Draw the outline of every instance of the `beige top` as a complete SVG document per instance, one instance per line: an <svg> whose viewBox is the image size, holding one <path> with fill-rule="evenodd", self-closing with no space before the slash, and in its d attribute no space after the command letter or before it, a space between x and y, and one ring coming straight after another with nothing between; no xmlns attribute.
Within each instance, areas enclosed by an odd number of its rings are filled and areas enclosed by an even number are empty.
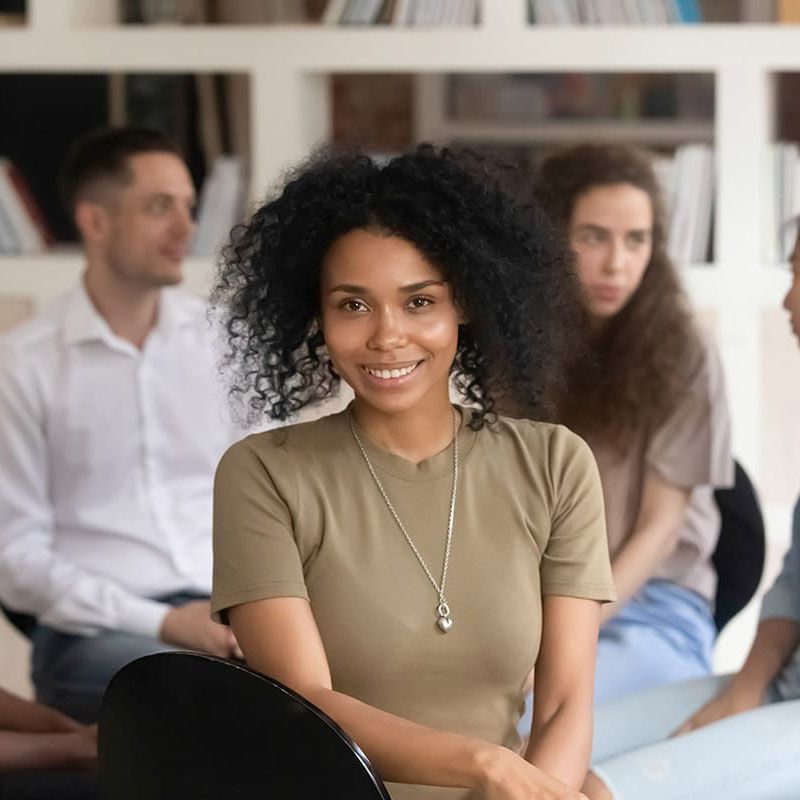
<svg viewBox="0 0 800 800"><path fill-rule="evenodd" d="M463 424L458 434L460 467L452 549L446 591L454 625L447 635L436 629L437 596L388 510L355 443L346 411L314 421L250 436L229 449L218 467L214 506L214 587L211 607L219 620L231 606L266 597L293 596L309 598L329 662L334 688L374 706L422 724L518 748L520 741L516 729L523 707L522 685L536 659L541 640L541 594L560 594L607 601L614 598L603 516L602 494L593 457L584 442L564 427L500 418L496 426L476 432ZM362 432L361 439L392 503L435 577L440 576L452 485L451 447L416 465L377 446ZM468 791L391 785L393 800L467 798Z"/></svg>
<svg viewBox="0 0 800 800"><path fill-rule="evenodd" d="M713 496L713 488L732 486L734 477L730 438L730 423L722 368L717 350L708 336L702 335L694 363L689 367L689 385L682 401L662 426L652 436L642 432L634 441L625 457L606 444L587 438L597 460L603 487L610 552L612 559L632 534L641 506L645 472L649 466L670 484L692 490L675 550L659 568L654 577L687 587L713 603L716 589L716 574L710 560L719 535L720 517Z"/></svg>

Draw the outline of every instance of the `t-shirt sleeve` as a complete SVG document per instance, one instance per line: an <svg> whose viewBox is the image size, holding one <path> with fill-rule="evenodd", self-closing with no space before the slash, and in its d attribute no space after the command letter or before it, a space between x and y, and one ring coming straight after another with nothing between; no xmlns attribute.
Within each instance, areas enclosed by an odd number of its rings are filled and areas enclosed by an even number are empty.
<svg viewBox="0 0 800 800"><path fill-rule="evenodd" d="M587 444L575 434L560 426L553 429L551 438L549 465L554 497L549 539L540 565L542 593L571 596L610 602L616 599L606 534L604 506L601 483L595 460Z"/></svg>
<svg viewBox="0 0 800 800"><path fill-rule="evenodd" d="M791 619L800 625L800 498L794 508L791 547L785 556L783 567L774 584L764 595L760 615L761 620L776 618Z"/></svg>
<svg viewBox="0 0 800 800"><path fill-rule="evenodd" d="M302 561L295 538L291 509L296 485L290 478L288 459L280 446L271 445L255 447L252 442L258 437L248 437L230 448L220 461L216 473L214 491L213 534L214 562L212 600L212 616L219 622L227 622L227 609L239 604L272 597L308 597L304 579ZM281 474L280 486L272 474Z"/></svg>
<svg viewBox="0 0 800 800"><path fill-rule="evenodd" d="M702 335L692 369L688 372L688 383L685 393L672 413L651 438L646 454L646 462L665 480L675 486L687 489L702 486L721 488L733 486L734 466L731 451L731 427L722 367L716 348L706 335Z"/></svg>

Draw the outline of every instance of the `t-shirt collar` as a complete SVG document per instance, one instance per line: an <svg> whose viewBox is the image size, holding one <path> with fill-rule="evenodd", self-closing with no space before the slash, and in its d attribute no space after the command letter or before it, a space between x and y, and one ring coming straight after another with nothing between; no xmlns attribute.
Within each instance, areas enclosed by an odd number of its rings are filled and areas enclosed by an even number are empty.
<svg viewBox="0 0 800 800"><path fill-rule="evenodd" d="M430 480L452 475L453 463L453 454L452 445L416 464L383 448L369 438L365 432L359 428L358 433L371 462L376 469L402 479L413 481ZM470 409L462 406L455 406L461 411L462 421L458 434L459 463L463 463L469 455L475 442L478 433L468 425L472 415ZM349 419L352 403L340 415L344 434L352 443L353 447L357 448L351 432Z"/></svg>

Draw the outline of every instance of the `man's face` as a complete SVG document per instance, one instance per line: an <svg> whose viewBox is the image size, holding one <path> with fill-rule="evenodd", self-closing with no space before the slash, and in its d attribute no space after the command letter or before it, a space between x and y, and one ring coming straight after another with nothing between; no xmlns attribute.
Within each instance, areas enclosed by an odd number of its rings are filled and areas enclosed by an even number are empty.
<svg viewBox="0 0 800 800"><path fill-rule="evenodd" d="M105 208L106 222L100 242L108 267L116 277L141 286L157 287L179 283L183 277L182 267L194 228L192 214L195 202L195 194L191 178L183 161L173 153L139 153L128 159L128 167L132 176L131 180L113 191L113 196Z"/></svg>

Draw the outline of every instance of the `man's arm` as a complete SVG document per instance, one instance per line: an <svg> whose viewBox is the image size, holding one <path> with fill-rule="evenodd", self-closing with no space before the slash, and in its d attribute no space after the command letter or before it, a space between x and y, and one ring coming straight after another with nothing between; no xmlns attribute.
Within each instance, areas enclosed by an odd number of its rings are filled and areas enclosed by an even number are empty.
<svg viewBox="0 0 800 800"><path fill-rule="evenodd" d="M800 501L795 508L792 545L786 555L783 567L775 582L763 598L760 621L755 638L742 668L720 693L685 722L675 733L680 734L699 728L731 715L757 707L762 703L767 688L776 677L800 645Z"/></svg>
<svg viewBox="0 0 800 800"><path fill-rule="evenodd" d="M12 609L35 615L42 624L81 634L92 634L103 627L157 637L169 606L132 595L114 582L89 573L55 551L53 545L53 515L49 494L49 462L45 432L47 409L24 353L14 352L6 342L0 345L0 601Z"/></svg>
<svg viewBox="0 0 800 800"><path fill-rule="evenodd" d="M49 476L50 462L45 432L47 413L46 404L22 358L0 343L0 601L12 609L35 615L41 623L56 629L89 636L103 629L122 631L160 639L170 644L226 656L240 653L230 630L211 621L209 601L196 601L177 608L133 594L112 580L91 574L54 550L53 543L53 513L49 495Z"/></svg>
<svg viewBox="0 0 800 800"><path fill-rule="evenodd" d="M695 713L675 731L674 735L679 735L705 726L725 718L761 706L767 688L800 643L800 626L791 619L768 619L762 621L743 667L731 680L720 693Z"/></svg>
<svg viewBox="0 0 800 800"><path fill-rule="evenodd" d="M57 711L41 704L24 700L0 689L0 771L11 769L38 769L63 768L74 769L93 768L96 760L96 727L85 726Z"/></svg>
<svg viewBox="0 0 800 800"><path fill-rule="evenodd" d="M0 730L33 733L54 733L75 731L82 727L78 722L52 708L38 703L25 700L5 691L0 688Z"/></svg>
<svg viewBox="0 0 800 800"><path fill-rule="evenodd" d="M72 769L92 769L96 767L97 751L97 736L95 727L82 727L75 731L56 733L31 733L0 730L0 770L53 769L57 768Z"/></svg>

